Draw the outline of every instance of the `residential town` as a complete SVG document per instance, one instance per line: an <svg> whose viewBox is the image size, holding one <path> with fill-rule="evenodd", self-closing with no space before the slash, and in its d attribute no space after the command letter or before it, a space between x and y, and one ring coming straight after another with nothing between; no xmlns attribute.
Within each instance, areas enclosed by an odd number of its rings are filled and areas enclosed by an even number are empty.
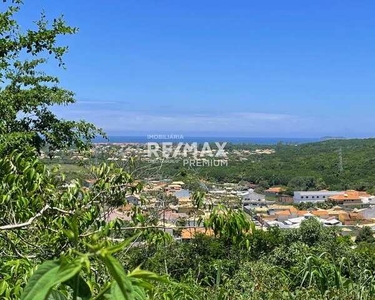
<svg viewBox="0 0 375 300"><path fill-rule="evenodd" d="M219 151L221 157L229 157L234 160L245 161L251 159L251 157L259 155L269 155L275 153L275 149L268 147L255 147L253 150L243 149L226 150L225 147L225 143L216 143L224 148L221 152L213 142L212 145L207 145L208 149L204 145L195 143L183 143L183 145L176 143L171 143L170 148L164 150L161 144L153 142L153 144L147 143L97 143L93 144L93 148L87 153L78 152L76 149L62 150L56 150L50 158L58 160L74 161L87 160L94 157L103 159L107 161L127 161L133 157L145 162L153 162L162 161L166 154L176 159L181 159L185 157L193 157L208 158L217 155ZM43 158L49 157L46 153L42 151L40 157Z"/></svg>
<svg viewBox="0 0 375 300"><path fill-rule="evenodd" d="M363 191L350 190L338 191L327 190L291 191L282 186L273 186L265 189L254 183L249 182L235 183L221 183L207 182L202 185L205 192L202 206L198 208L195 204L193 198L194 191L190 190L184 182L167 179L146 178L144 188L141 193L126 196L126 205L112 208L108 216L108 220L118 219L130 221L131 211L137 206L146 214L156 214L159 224L157 225L177 239L190 239L198 232L204 232L204 220L208 218L213 208L218 205L222 205L244 211L247 217L255 223L256 227L265 230L276 226L284 230L298 228L303 220L316 217L324 226L340 226L344 234L355 236L360 227L369 226L375 230L375 197ZM57 151L51 159L57 161L83 161L98 157L103 161L113 162L120 161L125 161L135 157L146 163L151 161L147 145L140 143L121 143L117 144L99 143L93 147L89 153L83 154L73 150ZM255 150L239 149L224 151L225 156L237 161L244 161L258 155L272 155L276 149L268 148L260 148ZM199 147L194 155L201 157L209 157L210 153ZM95 183L95 179L85 179L85 185L88 189ZM177 145L173 144L171 152L175 151ZM41 158L46 157L45 153L41 152Z"/></svg>
<svg viewBox="0 0 375 300"><path fill-rule="evenodd" d="M248 218L254 222L257 228L264 230L276 226L283 230L299 228L301 222L310 218L316 218L325 226L337 226L341 227L343 234L354 236L358 230L364 226L368 226L375 230L375 196L362 192L353 190L341 191L295 191L293 196L286 195L284 187L274 187L264 190L263 194L257 192L252 188L238 190L238 184L228 183L217 185L211 185L205 194L203 206L198 209L194 203L193 193L185 188L185 182L179 181L161 180L163 181L151 180L146 185L143 191L139 194L134 194L126 196L127 204L112 209L108 217L109 221L115 219L130 220L130 213L135 206L140 207L144 213L156 212L159 221L157 226L169 233L177 239L190 239L198 232L209 234L204 228L203 221L208 218L213 207L220 205L225 205L245 212ZM89 186L93 182L87 181L85 185ZM304 209L297 208L304 205L308 207ZM253 187L257 185L249 183L248 185ZM320 208L324 206L328 208Z"/></svg>
<svg viewBox="0 0 375 300"><path fill-rule="evenodd" d="M375 171L374 65L375 1L98 1L68 0L62 1L2 0L0 14L0 213L0 299L15 300L148 300L375 300Z"/></svg>

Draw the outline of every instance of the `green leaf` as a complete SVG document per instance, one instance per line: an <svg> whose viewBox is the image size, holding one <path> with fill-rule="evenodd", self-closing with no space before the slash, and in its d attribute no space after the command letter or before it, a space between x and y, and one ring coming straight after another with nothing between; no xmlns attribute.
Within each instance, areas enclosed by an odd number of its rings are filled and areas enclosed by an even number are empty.
<svg viewBox="0 0 375 300"><path fill-rule="evenodd" d="M147 299L147 295L143 288L142 288L138 286L133 286L134 290L132 294L132 298L133 296L135 300L145 300ZM111 299L115 300L120 299L125 299L127 298L122 298L122 295L118 285L115 281L112 285L111 290Z"/></svg>
<svg viewBox="0 0 375 300"><path fill-rule="evenodd" d="M2 295L7 289L9 287L7 282L4 280L3 279L0 283L0 295Z"/></svg>
<svg viewBox="0 0 375 300"><path fill-rule="evenodd" d="M68 298L62 293L58 291L54 290L52 290L49 295L47 299L50 300L68 300Z"/></svg>
<svg viewBox="0 0 375 300"><path fill-rule="evenodd" d="M47 261L40 265L37 270L30 279L25 288L21 296L21 300L43 300L47 299L51 289L58 284L64 282L68 280L75 275L81 270L81 266L75 262L60 266L60 263L57 261Z"/></svg>
<svg viewBox="0 0 375 300"><path fill-rule="evenodd" d="M68 237L69 240L73 242L74 242L75 238L74 232L70 230L62 229L62 231L66 237Z"/></svg>
<svg viewBox="0 0 375 300"><path fill-rule="evenodd" d="M119 297L119 292L121 293L121 297L119 298L114 298L115 299L123 299L130 300L134 299L133 292L133 287L131 282L128 277L127 277L123 268L119 261L114 258L114 257L110 255L106 255L106 256L102 258L102 259L109 271L109 272L115 280L118 286L119 290L117 290L117 287L113 287L114 291L118 297ZM111 295L112 293L113 292L111 288Z"/></svg>
<svg viewBox="0 0 375 300"><path fill-rule="evenodd" d="M112 254L121 250L127 246L131 244L131 242L138 238L140 234L137 234L133 236L118 244L107 248L107 253Z"/></svg>
<svg viewBox="0 0 375 300"><path fill-rule="evenodd" d="M151 280L165 283L169 283L169 281L167 277L165 276L160 276L152 272L144 270L141 270L138 266L136 269L131 272L128 276L131 277L144 280L146 281L150 281Z"/></svg>
<svg viewBox="0 0 375 300"><path fill-rule="evenodd" d="M111 286L111 299L116 300L116 299L123 300L121 299L126 299L120 289L118 284L116 283L118 282L113 282Z"/></svg>
<svg viewBox="0 0 375 300"><path fill-rule="evenodd" d="M79 280L79 282L77 294L82 300L90 299L92 295L91 290L89 286L85 280L80 276L78 274ZM64 284L69 286L73 289L75 288L75 284L76 276L71 278L68 281L64 282Z"/></svg>
<svg viewBox="0 0 375 300"><path fill-rule="evenodd" d="M55 261L46 261L40 266L30 279L23 292L21 296L21 300L46 299L52 287L51 283L55 280L59 267L59 263Z"/></svg>
<svg viewBox="0 0 375 300"><path fill-rule="evenodd" d="M135 299L140 300L148 299L147 298L147 296L143 288L136 286L134 286L134 289Z"/></svg>

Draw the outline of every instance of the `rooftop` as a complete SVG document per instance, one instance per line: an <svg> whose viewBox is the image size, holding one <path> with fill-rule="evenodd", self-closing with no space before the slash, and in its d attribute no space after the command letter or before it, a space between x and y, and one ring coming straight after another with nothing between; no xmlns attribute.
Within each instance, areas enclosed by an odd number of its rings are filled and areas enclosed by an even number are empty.
<svg viewBox="0 0 375 300"><path fill-rule="evenodd" d="M200 228L194 227L192 228L186 228L181 231L181 238L184 239L192 239L197 234L204 234L208 236L213 236L213 231L210 229Z"/></svg>
<svg viewBox="0 0 375 300"><path fill-rule="evenodd" d="M264 191L267 192L276 193L280 193L284 191L285 189L281 187L272 187Z"/></svg>

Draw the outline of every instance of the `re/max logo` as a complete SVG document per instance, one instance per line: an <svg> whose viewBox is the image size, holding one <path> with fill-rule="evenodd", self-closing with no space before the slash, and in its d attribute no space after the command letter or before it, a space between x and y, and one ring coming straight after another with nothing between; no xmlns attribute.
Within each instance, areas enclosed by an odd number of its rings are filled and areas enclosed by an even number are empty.
<svg viewBox="0 0 375 300"><path fill-rule="evenodd" d="M160 143L152 142L147 142L147 153L148 157L159 158L171 158L186 157L190 156L197 157L199 153L201 156L218 157L227 157L224 149L227 143L228 142L221 143L215 142L212 148L209 143L206 141L200 149L198 147L198 143L183 143L181 142L175 145L171 142L164 142Z"/></svg>

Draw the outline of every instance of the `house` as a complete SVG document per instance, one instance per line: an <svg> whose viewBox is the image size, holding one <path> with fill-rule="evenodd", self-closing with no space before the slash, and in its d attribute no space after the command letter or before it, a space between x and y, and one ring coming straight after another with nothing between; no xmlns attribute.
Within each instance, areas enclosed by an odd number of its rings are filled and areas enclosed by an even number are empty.
<svg viewBox="0 0 375 300"><path fill-rule="evenodd" d="M176 229L176 225L171 223L165 222L159 222L158 221L157 226L159 230L169 234L172 236L174 235L174 229Z"/></svg>
<svg viewBox="0 0 375 300"><path fill-rule="evenodd" d="M280 211L275 213L276 219L277 221L281 222L286 220L290 218L291 216L290 211L288 210L283 210L285 211Z"/></svg>
<svg viewBox="0 0 375 300"><path fill-rule="evenodd" d="M131 219L131 214L133 207L133 205L128 203L128 204L121 206L116 209L110 211L108 215L106 217L107 221L111 221L117 219L125 221L130 221Z"/></svg>
<svg viewBox="0 0 375 300"><path fill-rule="evenodd" d="M256 214L267 214L268 212L268 208L263 206L254 206L256 207L252 206L248 205L249 206L245 206L243 207L249 210L253 210Z"/></svg>
<svg viewBox="0 0 375 300"><path fill-rule="evenodd" d="M315 210L311 212L313 216L323 219L327 219L331 216L329 216L329 212L327 210L319 209L317 210Z"/></svg>
<svg viewBox="0 0 375 300"><path fill-rule="evenodd" d="M267 212L267 207L275 203L275 201L263 200L258 200L260 201L254 200L250 200L246 201L242 201L243 209L252 210L257 210L258 213L260 211L256 209L259 208L265 207L264 211Z"/></svg>
<svg viewBox="0 0 375 300"><path fill-rule="evenodd" d="M359 214L365 219L375 219L375 207L368 207L370 208L363 209L359 211Z"/></svg>
<svg viewBox="0 0 375 300"><path fill-rule="evenodd" d="M368 224L374 222L370 219L365 219L362 214L357 211L353 211L346 214L341 214L339 215L339 219L342 223L344 225L353 225L364 224Z"/></svg>
<svg viewBox="0 0 375 300"><path fill-rule="evenodd" d="M297 213L298 216L304 216L310 212L306 210L298 210Z"/></svg>
<svg viewBox="0 0 375 300"><path fill-rule="evenodd" d="M283 221L278 220L266 219L263 220L266 226L268 227L277 226L281 229L288 229L299 228L301 223L306 220L310 218L315 217L311 214L308 213L303 216L289 218ZM285 213L281 214L284 215L284 214Z"/></svg>
<svg viewBox="0 0 375 300"><path fill-rule="evenodd" d="M268 207L268 213L269 215L273 215L277 212L280 211L289 210L294 208L294 206L290 205L279 205L273 204Z"/></svg>
<svg viewBox="0 0 375 300"><path fill-rule="evenodd" d="M171 210L167 210L159 212L159 218L161 222L166 222L171 224L175 224L179 219L187 219L189 216L187 214L183 213L178 213Z"/></svg>
<svg viewBox="0 0 375 300"><path fill-rule="evenodd" d="M140 198L135 195L130 195L126 196L126 201L130 204L137 206L140 205Z"/></svg>
<svg viewBox="0 0 375 300"><path fill-rule="evenodd" d="M270 205L275 203L275 201L271 201L265 200L265 196L261 194L254 192L254 190L250 189L246 192L243 192L238 194L238 196L242 197L242 205L248 205L256 207L257 206L265 206Z"/></svg>
<svg viewBox="0 0 375 300"><path fill-rule="evenodd" d="M212 230L211 229L199 228L194 227L192 228L186 228L181 231L181 239L184 240L189 240L193 239L195 235L199 234L203 234L209 236L213 236L214 234Z"/></svg>
<svg viewBox="0 0 375 300"><path fill-rule="evenodd" d="M182 189L178 190L174 192L173 193L173 194L176 198L180 200L181 199L189 199L190 197L190 191L186 189Z"/></svg>
<svg viewBox="0 0 375 300"><path fill-rule="evenodd" d="M218 195L223 195L227 194L227 191L225 190L220 190L214 189L216 190L212 190L208 192L209 194Z"/></svg>
<svg viewBox="0 0 375 300"><path fill-rule="evenodd" d="M276 219L278 221L284 221L289 219L298 217L298 210L295 208L293 207L287 210L279 211L275 213Z"/></svg>
<svg viewBox="0 0 375 300"><path fill-rule="evenodd" d="M154 181L150 181L149 184L144 187L144 191L161 191L165 187L166 183L162 181L158 181L152 180Z"/></svg>
<svg viewBox="0 0 375 300"><path fill-rule="evenodd" d="M336 191L295 191L294 194L293 201L294 203L309 202L314 203L327 201L329 197L337 195L344 194L344 192Z"/></svg>
<svg viewBox="0 0 375 300"><path fill-rule="evenodd" d="M365 197L361 196L362 204L363 207L369 207L375 205L375 196Z"/></svg>
<svg viewBox="0 0 375 300"><path fill-rule="evenodd" d="M262 214L264 215L256 215L254 218L260 222L262 224L267 224L267 223L272 221L276 221L276 216L272 216L266 215Z"/></svg>
<svg viewBox="0 0 375 300"><path fill-rule="evenodd" d="M291 218L284 222L285 224L290 225L296 225L298 224L299 226L301 222L309 218L309 216L301 216L303 217L299 217Z"/></svg>
<svg viewBox="0 0 375 300"><path fill-rule="evenodd" d="M288 195L279 195L278 200L278 202L282 203L289 204L293 203L293 197L292 197Z"/></svg>
<svg viewBox="0 0 375 300"><path fill-rule="evenodd" d="M370 196L365 192L361 192L353 190L348 190L341 194L335 195L329 197L329 201L331 201L337 204L345 206L361 206L362 204L362 198L368 199Z"/></svg>
<svg viewBox="0 0 375 300"><path fill-rule="evenodd" d="M281 194L285 191L285 188L279 187L272 187L268 189L263 192L268 196L277 196Z"/></svg>
<svg viewBox="0 0 375 300"><path fill-rule="evenodd" d="M260 194L256 193L253 189L249 189L249 190L241 195L243 201L261 201L265 200L265 195Z"/></svg>
<svg viewBox="0 0 375 300"><path fill-rule="evenodd" d="M348 212L342 209L341 207L336 206L331 209L327 210L327 211L329 215L329 217L335 217L339 219L341 217L339 216L344 217L348 215Z"/></svg>
<svg viewBox="0 0 375 300"><path fill-rule="evenodd" d="M190 191L186 189L182 189L177 191L176 190L173 194L178 200L178 204L181 205L190 205L191 203L190 195Z"/></svg>
<svg viewBox="0 0 375 300"><path fill-rule="evenodd" d="M177 184L170 184L164 188L164 190L167 194L169 193L173 193L173 192L181 190L181 185Z"/></svg>
<svg viewBox="0 0 375 300"><path fill-rule="evenodd" d="M335 218L331 218L327 220L323 220L322 223L326 226L340 226L343 224L340 221Z"/></svg>
<svg viewBox="0 0 375 300"><path fill-rule="evenodd" d="M265 224L267 227L279 227L280 229L284 229L293 228L289 225L285 224L285 223L273 220L269 221L266 221Z"/></svg>

